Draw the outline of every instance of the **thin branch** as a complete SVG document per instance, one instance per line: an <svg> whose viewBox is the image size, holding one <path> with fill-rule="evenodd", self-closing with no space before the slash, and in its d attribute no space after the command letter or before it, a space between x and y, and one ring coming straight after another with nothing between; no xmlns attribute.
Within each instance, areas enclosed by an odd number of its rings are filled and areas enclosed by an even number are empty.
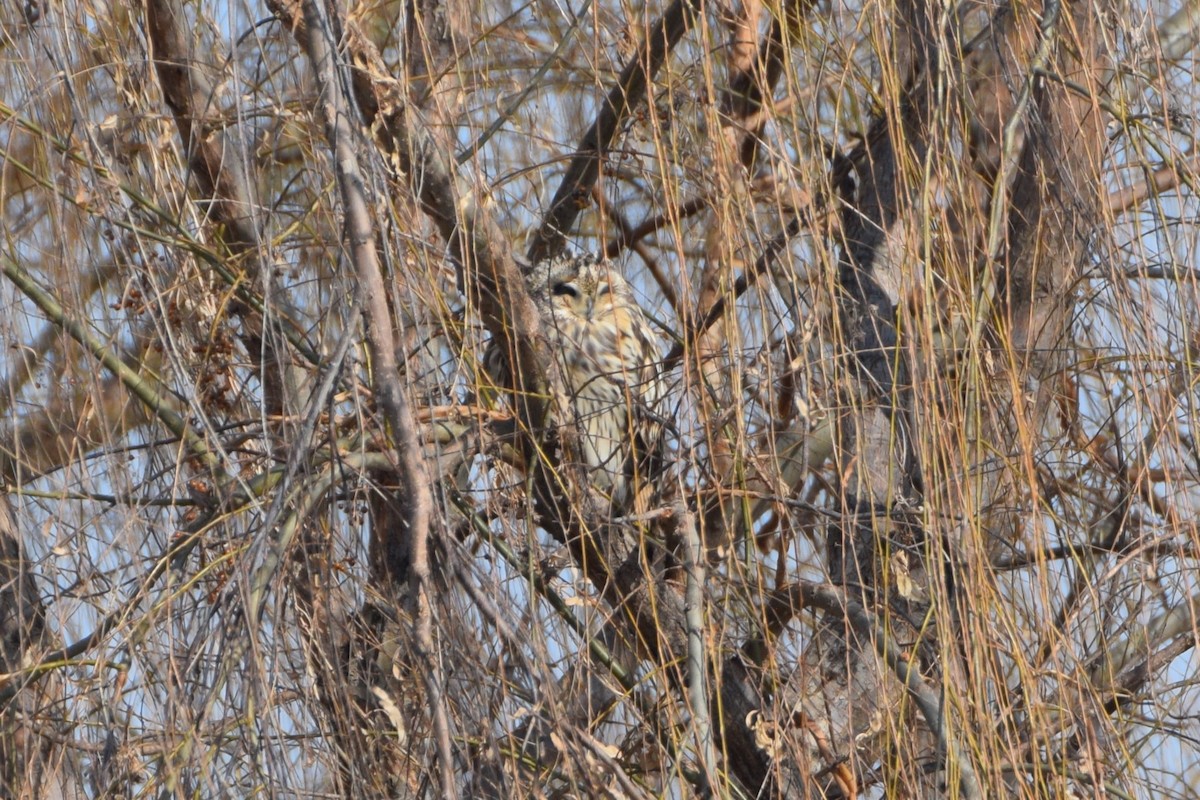
<svg viewBox="0 0 1200 800"><path fill-rule="evenodd" d="M1111 213L1120 213L1135 209L1150 197L1175 189L1182 183L1184 173L1200 173L1200 154L1193 153L1180 156L1172 162L1148 172L1143 181L1136 185L1111 193L1106 200L1107 208Z"/></svg>
<svg viewBox="0 0 1200 800"><path fill-rule="evenodd" d="M938 692L923 680L917 667L906 658L905 652L863 606L832 585L800 581L773 593L768 603L765 614L770 632L777 636L798 611L810 607L841 615L873 643L876 650L913 698L945 754L947 772L951 775L958 774L963 797L976 800L983 797L973 766L956 741L949 737L945 710L946 706Z"/></svg>
<svg viewBox="0 0 1200 800"><path fill-rule="evenodd" d="M669 369L684 355L690 343L695 341L723 316L728 305L740 298L775 261L786 247L792 238L799 234L802 226L800 217L796 216L789 220L784 229L769 242L750 269L738 277L731 292L721 295L700 322L684 330L678 342L672 348L664 360L665 368Z"/></svg>
<svg viewBox="0 0 1200 800"><path fill-rule="evenodd" d="M334 151L334 163L343 202L351 260L355 267L374 373L374 387L388 421L397 452L398 495L409 540L415 636L419 658L424 662L426 687L438 753L442 794L446 798L457 797L449 720L442 689L442 680L433 641L429 589L428 541L432 499L416 425L400 384L391 320L386 301L387 294L375 245L372 205L357 160L355 126L350 118L335 56L337 40L321 2L306 0L303 13L309 28L308 49L318 89L328 139Z"/></svg>
<svg viewBox="0 0 1200 800"><path fill-rule="evenodd" d="M623 123L643 99L652 80L689 27L700 5L696 0L676 0L650 30L644 43L622 72L617 84L610 92L597 117L581 141L544 219L527 252L528 260L536 262L552 257L561 251L581 209L599 175L602 157L612 144Z"/></svg>
<svg viewBox="0 0 1200 800"><path fill-rule="evenodd" d="M148 384L145 379L113 352L81 322L67 315L61 304L18 264L6 256L0 266L0 271L7 277L46 314L50 321L64 330L110 371L117 376L130 392L173 433L185 443L192 454L213 470L220 470L220 460L182 416L173 409L173 403Z"/></svg>
<svg viewBox="0 0 1200 800"><path fill-rule="evenodd" d="M455 160L458 165L464 164L476 155L479 151L504 125L535 90L539 89L551 65L557 62L572 39L575 32L591 5L591 0L585 0L579 11L575 13L573 20L561 37L553 52L546 58L524 87L509 103L505 108L481 135L470 145L456 155Z"/></svg>
<svg viewBox="0 0 1200 800"><path fill-rule="evenodd" d="M626 247L631 246L647 236L678 221L694 216L708 207L711 197L704 195L690 199L669 212L662 212L634 227L619 225L618 236L608 242L603 250L608 258L614 258ZM673 307L678 303L672 302Z"/></svg>
<svg viewBox="0 0 1200 800"><path fill-rule="evenodd" d="M1194 635L1197 615L1200 605L1200 594L1195 594L1137 628L1128 636L1094 659L1088 666L1088 673L1098 690L1105 693L1129 692L1134 684L1131 679L1144 680L1142 666L1152 660L1153 651L1163 643L1182 635ZM1194 637L1190 642L1195 645Z"/></svg>

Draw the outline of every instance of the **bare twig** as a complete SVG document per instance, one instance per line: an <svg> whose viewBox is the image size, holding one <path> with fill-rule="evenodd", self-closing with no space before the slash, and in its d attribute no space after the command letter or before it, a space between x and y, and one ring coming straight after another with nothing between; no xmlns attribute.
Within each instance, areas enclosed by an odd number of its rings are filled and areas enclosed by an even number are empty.
<svg viewBox="0 0 1200 800"><path fill-rule="evenodd" d="M304 10L309 31L308 48L317 82L327 136L334 151L334 162L343 201L350 255L356 270L374 371L374 385L391 429L397 453L398 498L410 545L412 591L410 597L415 607L415 634L419 658L424 662L426 687L438 751L442 794L446 798L457 797L449 719L443 698L441 672L433 641L430 603L428 542L432 500L421 447L412 413L401 388L390 315L386 303L387 294L375 246L374 226L365 181L358 164L353 121L349 115L340 70L335 57L336 38L321 2L306 0Z"/></svg>
<svg viewBox="0 0 1200 800"><path fill-rule="evenodd" d="M527 257L532 262L544 260L560 252L580 210L598 176L603 155L611 145L626 118L641 102L651 81L689 27L699 5L693 0L676 0L648 32L646 40L622 72L617 84L610 92L597 117L581 141L540 227L529 247Z"/></svg>
<svg viewBox="0 0 1200 800"><path fill-rule="evenodd" d="M765 610L770 632L777 636L798 611L811 607L841 615L869 640L913 698L945 754L948 773L958 775L962 796L975 800L983 797L972 763L957 742L948 735L945 702L936 690L924 681L919 670L906 656L901 648L863 606L832 585L800 581L774 592Z"/></svg>

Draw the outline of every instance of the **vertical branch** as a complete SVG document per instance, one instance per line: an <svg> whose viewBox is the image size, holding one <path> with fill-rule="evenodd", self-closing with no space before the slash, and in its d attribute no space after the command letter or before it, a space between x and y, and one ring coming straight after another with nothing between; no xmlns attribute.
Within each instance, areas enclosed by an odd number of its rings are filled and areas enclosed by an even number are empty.
<svg viewBox="0 0 1200 800"><path fill-rule="evenodd" d="M147 24L154 65L164 99L172 112L190 168L204 199L210 202L214 220L226 228L226 243L234 255L254 251L261 243L248 182L239 158L231 158L214 103L217 95L215 87L201 68L195 64L192 54L196 44L183 28L186 16L178 0L150 0L147 5Z"/></svg>
<svg viewBox="0 0 1200 800"><path fill-rule="evenodd" d="M681 523L686 577L685 609L687 632L687 663L686 682L688 687L690 706L704 781L703 788L710 791L719 769L714 742L709 706L710 688L708 679L710 656L704 598L705 568L705 552L696 527L694 515L681 503L675 506L676 519Z"/></svg>
<svg viewBox="0 0 1200 800"><path fill-rule="evenodd" d="M34 576L6 497L0 496L0 677L0 757L0 796L29 799L53 796L62 791L67 775L53 773L55 742L45 733L68 729L64 721L46 717L49 709L62 708L59 682L52 676L38 680L39 673L24 670L29 664L36 663L39 651L46 645L47 633L44 607L35 584Z"/></svg>
<svg viewBox="0 0 1200 800"><path fill-rule="evenodd" d="M791 1L781 4L760 42L758 34L763 7L758 3L743 3L730 35L730 77L720 99L721 149L715 153L719 201L710 209L714 217L705 244L706 251L695 315L701 321L687 368L695 377L689 381L700 409L710 454L710 468L718 483L713 511L704 522L706 546L716 551L733 543L750 518L749 506L728 500L732 489L746 489L754 480L738 471L749 468L747 459L739 459L732 444L741 434L717 429L726 416L722 407L738 395L741 386L731 384L731 373L721 355L723 348L734 358L739 330L730 299L756 283L768 263L800 228L795 218L785 226L785 234L769 244L752 269L746 269L736 282L728 280L729 257L743 242L730 239L728 233L742 229L741 221L729 216L746 214L742 203L730 202L729 195L751 201L746 179L754 177L762 129L770 116L768 107L783 72L785 47L784 15L801 13Z"/></svg>
<svg viewBox="0 0 1200 800"><path fill-rule="evenodd" d="M506 237L468 189L462 186L447 147L440 146L409 105L405 87L392 76L374 44L358 29L353 20L345 21L345 46L351 57L350 88L365 125L374 133L375 142L386 158L404 176L421 207L446 242L451 258L458 265L460 285L496 343L497 350L509 359L508 374L514 378L517 414L525 431L538 431L544 418L544 359L540 357L538 344L539 316L511 253ZM267 4L304 48L308 48L308 25L298 9L298 0L267 0ZM520 446L527 447L532 443L524 436ZM524 454L533 461L533 448Z"/></svg>
<svg viewBox="0 0 1200 800"><path fill-rule="evenodd" d="M376 247L369 201L355 150L355 135L334 50L337 39L320 1L308 0L303 7L309 31L308 47L318 88L327 137L334 151L335 168L343 202L351 260L355 267L374 370L374 385L397 449L398 502L403 509L401 519L409 545L410 559L411 599L415 606L415 635L420 657L425 663L426 688L434 727L443 797L456 797L456 789L448 713L442 695L442 683L433 643L429 588L428 541L432 499L413 416L401 389L385 289ZM398 576L386 575L385 586Z"/></svg>

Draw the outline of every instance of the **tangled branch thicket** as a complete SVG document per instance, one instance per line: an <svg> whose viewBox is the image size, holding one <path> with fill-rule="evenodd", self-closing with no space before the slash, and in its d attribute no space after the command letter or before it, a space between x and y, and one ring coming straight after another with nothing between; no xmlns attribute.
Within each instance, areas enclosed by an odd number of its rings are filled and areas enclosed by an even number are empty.
<svg viewBox="0 0 1200 800"><path fill-rule="evenodd" d="M1200 780L1197 668L1197 367L1197 4L809 2L529 3L146 0L142 3L8 3L0 12L1 365L0 374L0 797L1192 797ZM528 282L539 262L571 252L604 254L628 284L657 346L653 393L615 376L606 388L626 397L627 450L654 441L654 458L628 457L619 501L589 462L583 388L563 380L565 339L548 331L547 303L566 294L587 313L610 300Z"/></svg>

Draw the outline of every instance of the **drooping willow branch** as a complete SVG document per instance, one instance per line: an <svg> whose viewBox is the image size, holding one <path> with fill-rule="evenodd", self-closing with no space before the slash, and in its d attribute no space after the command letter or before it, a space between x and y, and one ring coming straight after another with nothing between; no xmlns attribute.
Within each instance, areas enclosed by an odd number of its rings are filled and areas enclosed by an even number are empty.
<svg viewBox="0 0 1200 800"><path fill-rule="evenodd" d="M351 86L360 111L387 163L391 164L446 241L451 257L458 263L462 287L484 325L510 359L519 436L530 475L537 522L555 538L569 544L576 563L585 567L586 575L645 658L672 667L664 673L680 697L688 696L685 671L688 649L686 600L671 587L658 586L648 573L637 549L620 562L611 559L604 542L620 538L604 534L615 524L595 509L574 505L562 490L562 478L552 453L541 446L545 392L538 390L544 379L537 334L541 322L502 234L457 178L449 147L440 146L426 129L398 81L392 77L371 41L356 28L353 20L345 20L343 40L352 68ZM741 782L756 789L769 780L772 763L758 752L744 714L714 714L723 746L737 748L729 757ZM713 709L729 708L736 697L738 706L760 707L761 698L751 675L729 667L709 701ZM297 4L288 0L269 0L269 5L305 48L310 27L297 17ZM651 51L666 28L679 31L663 41L662 58L682 33L683 20L671 24L672 14L684 14L685 4L675 4L652 35ZM621 89L622 102L607 111L619 116L630 112L628 101L644 96L644 86L637 94ZM582 175L599 168L597 154L577 156Z"/></svg>

